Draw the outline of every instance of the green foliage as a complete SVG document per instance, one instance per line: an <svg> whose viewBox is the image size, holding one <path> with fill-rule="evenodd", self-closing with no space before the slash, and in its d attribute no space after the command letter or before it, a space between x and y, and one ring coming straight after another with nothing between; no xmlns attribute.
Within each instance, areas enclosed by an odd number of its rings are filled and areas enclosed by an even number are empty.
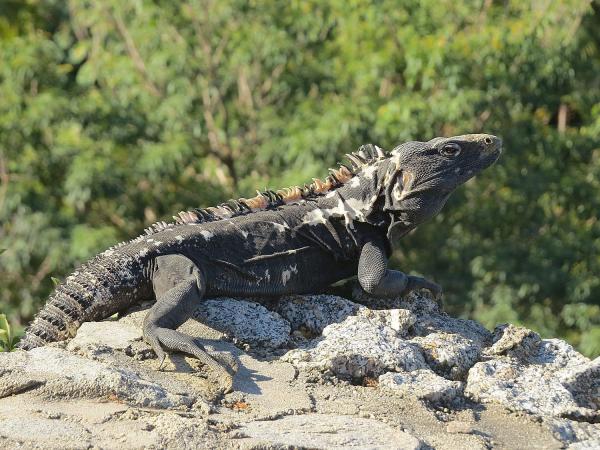
<svg viewBox="0 0 600 450"><path fill-rule="evenodd" d="M12 332L11 328L5 314L0 314L0 352L12 351L16 343L16 339Z"/></svg>
<svg viewBox="0 0 600 450"><path fill-rule="evenodd" d="M488 327L503 321L519 322L549 336L562 335L588 355L600 355L600 224L597 213L600 209L600 12L599 4L576 0L552 2L413 0L368 2L357 0L262 2L252 0L116 1L26 1L4 1L0 14L0 245L8 250L0 256L0 307L17 327L29 320L53 286L50 275L63 276L82 261L119 240L135 236L149 223L192 206L206 206L262 188L302 183L322 174L346 152L368 141L390 148L402 141L471 132L490 132L504 137L506 151L499 164L455 194L440 216L400 242L394 265L432 277L444 286L451 311L483 321Z"/></svg>

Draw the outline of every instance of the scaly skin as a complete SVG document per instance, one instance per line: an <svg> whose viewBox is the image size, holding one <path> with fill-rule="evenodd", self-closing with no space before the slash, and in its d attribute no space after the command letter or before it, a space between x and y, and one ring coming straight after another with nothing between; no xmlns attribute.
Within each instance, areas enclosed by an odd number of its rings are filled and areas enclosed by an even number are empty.
<svg viewBox="0 0 600 450"><path fill-rule="evenodd" d="M249 200L242 200L218 207L181 213L176 222L155 224L142 236L109 249L83 265L58 286L28 329L18 347L29 349L72 336L82 322L103 319L141 300L156 297L156 302L144 320L144 337L163 362L166 350L186 352L195 356L216 371L226 373L192 338L176 331L205 296L225 295L234 296L273 296L295 293L310 293L322 290L334 282L356 275L363 289L377 296L397 296L422 287L440 296L440 285L387 268L392 239L398 239L439 212L452 192L459 186L495 162L501 153L501 141L495 136L480 134L405 143L386 154L374 146L363 146L359 152L350 155L354 171L341 170L323 182L276 193L268 192Z"/></svg>

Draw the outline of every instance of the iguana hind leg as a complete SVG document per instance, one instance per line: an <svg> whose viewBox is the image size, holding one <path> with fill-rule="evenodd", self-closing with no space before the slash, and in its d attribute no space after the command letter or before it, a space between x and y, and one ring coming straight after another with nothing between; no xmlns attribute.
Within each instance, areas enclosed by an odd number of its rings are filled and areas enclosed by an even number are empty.
<svg viewBox="0 0 600 450"><path fill-rule="evenodd" d="M156 303L151 307L144 320L143 327L144 338L151 346L159 358L159 371L162 367L166 356L165 350L177 351L193 355L209 368L212 374L216 375L222 383L230 389L232 382L231 376L225 367L212 358L194 338L175 330L189 318L204 296L206 285L204 275L190 259L180 255L166 255L156 258L156 268L153 274L153 285L156 298Z"/></svg>

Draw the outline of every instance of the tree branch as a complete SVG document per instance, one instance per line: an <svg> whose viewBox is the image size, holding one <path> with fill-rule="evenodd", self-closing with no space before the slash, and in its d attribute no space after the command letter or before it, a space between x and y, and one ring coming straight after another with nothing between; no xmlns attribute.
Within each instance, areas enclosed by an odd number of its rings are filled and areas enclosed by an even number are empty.
<svg viewBox="0 0 600 450"><path fill-rule="evenodd" d="M128 55L129 55L138 71L144 80L146 87L151 94L157 97L161 97L162 93L156 85L151 79L149 75L145 64L138 50L136 45L120 15L112 13L110 13L119 33L124 40Z"/></svg>

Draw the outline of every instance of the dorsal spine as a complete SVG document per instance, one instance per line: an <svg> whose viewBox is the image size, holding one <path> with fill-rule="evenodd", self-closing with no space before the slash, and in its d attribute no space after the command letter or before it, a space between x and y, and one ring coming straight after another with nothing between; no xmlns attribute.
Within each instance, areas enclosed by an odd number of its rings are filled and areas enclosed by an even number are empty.
<svg viewBox="0 0 600 450"><path fill-rule="evenodd" d="M301 187L297 186L287 187L276 191L272 190L258 191L256 196L251 198L241 198L237 200L230 200L215 207L199 208L179 212L177 216L173 216L174 222L158 221L144 230L147 236L179 225L211 222L225 219L257 211L271 209L289 203L305 199L315 198L341 186L353 178L361 170L365 167L387 157L383 150L377 146L370 144L360 146L358 151L344 155L349 161L349 165L342 164L336 169L329 169L330 173L324 180L314 178L312 182Z"/></svg>

